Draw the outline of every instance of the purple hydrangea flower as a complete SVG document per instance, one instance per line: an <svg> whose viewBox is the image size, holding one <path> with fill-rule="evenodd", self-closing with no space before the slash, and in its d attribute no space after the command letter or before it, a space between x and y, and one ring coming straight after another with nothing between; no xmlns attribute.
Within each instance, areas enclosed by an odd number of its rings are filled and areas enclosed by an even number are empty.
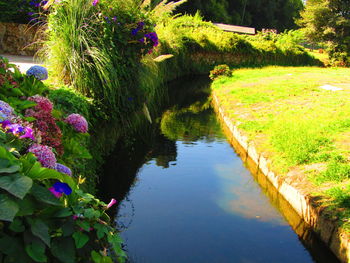
<svg viewBox="0 0 350 263"><path fill-rule="evenodd" d="M72 176L72 172L71 169L64 165L59 163L56 163L56 165L54 169L61 173L68 174L66 175Z"/></svg>
<svg viewBox="0 0 350 263"><path fill-rule="evenodd" d="M92 3L93 6L96 6L98 4L99 0L93 0Z"/></svg>
<svg viewBox="0 0 350 263"><path fill-rule="evenodd" d="M78 132L82 133L86 133L88 130L88 124L85 118L79 114L70 114L64 121L69 124Z"/></svg>
<svg viewBox="0 0 350 263"><path fill-rule="evenodd" d="M36 79L41 80L46 80L48 77L48 72L46 68L41 66L36 65L29 68L26 73L27 76L34 76Z"/></svg>
<svg viewBox="0 0 350 263"><path fill-rule="evenodd" d="M37 144L33 144L28 150L28 152L30 152L34 154L37 158L40 163L45 167L54 169L56 165L56 160L55 156L50 147L43 145Z"/></svg>
<svg viewBox="0 0 350 263"><path fill-rule="evenodd" d="M8 126L12 124L11 123L9 120L5 120L1 122L2 129L3 127L4 129L8 127Z"/></svg>
<svg viewBox="0 0 350 263"><path fill-rule="evenodd" d="M13 119L11 118L15 117L13 111L14 113L14 110L9 104L5 102L0 100L0 122L2 118L2 120L9 119Z"/></svg>

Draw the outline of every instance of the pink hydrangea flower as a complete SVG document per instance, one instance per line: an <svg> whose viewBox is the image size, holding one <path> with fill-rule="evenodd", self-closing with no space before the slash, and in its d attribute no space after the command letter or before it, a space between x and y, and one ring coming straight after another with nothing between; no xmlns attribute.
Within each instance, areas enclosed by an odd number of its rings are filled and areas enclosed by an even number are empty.
<svg viewBox="0 0 350 263"><path fill-rule="evenodd" d="M88 124L85 118L79 114L70 114L64 121L69 124L78 132L82 133L86 133L88 130Z"/></svg>
<svg viewBox="0 0 350 263"><path fill-rule="evenodd" d="M38 95L34 95L34 96L28 98L29 101L32 101L38 104L33 108L37 111L43 111L49 113L51 113L53 108L53 104L52 103L48 98Z"/></svg>
<svg viewBox="0 0 350 263"><path fill-rule="evenodd" d="M43 145L37 144L33 144L28 150L28 152L30 152L34 154L42 165L43 166L49 168L54 169L56 165L56 160L55 156L50 147Z"/></svg>

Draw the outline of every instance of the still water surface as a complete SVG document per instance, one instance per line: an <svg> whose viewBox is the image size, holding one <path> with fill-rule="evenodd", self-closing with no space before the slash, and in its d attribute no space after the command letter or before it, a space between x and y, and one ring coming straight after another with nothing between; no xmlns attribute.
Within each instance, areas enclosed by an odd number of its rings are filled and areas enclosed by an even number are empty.
<svg viewBox="0 0 350 263"><path fill-rule="evenodd" d="M116 212L116 223L120 229L131 262L167 263L208 262L267 263L338 262L332 254L313 235L289 206L267 182L250 172L227 140L208 101L208 93L205 89L198 90L198 85L206 86L198 80L195 82L187 80L187 93L185 97L179 98L175 95L170 97L179 103L172 103L155 122L151 131L142 142L132 142L130 147L121 155L119 146L117 154L112 155L106 168L107 177L102 183L105 197L109 195L120 199L120 204Z"/></svg>

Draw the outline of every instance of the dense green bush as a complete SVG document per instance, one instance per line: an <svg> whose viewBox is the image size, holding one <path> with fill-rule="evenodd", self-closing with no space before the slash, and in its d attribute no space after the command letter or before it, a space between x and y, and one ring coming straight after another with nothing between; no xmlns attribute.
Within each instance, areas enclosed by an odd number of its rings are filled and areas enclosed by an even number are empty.
<svg viewBox="0 0 350 263"><path fill-rule="evenodd" d="M0 17L0 22L7 22L24 23L24 24L29 22L36 17L38 16L34 15L39 12L39 9L41 0L13 0L9 1L0 1L0 8L1 12Z"/></svg>

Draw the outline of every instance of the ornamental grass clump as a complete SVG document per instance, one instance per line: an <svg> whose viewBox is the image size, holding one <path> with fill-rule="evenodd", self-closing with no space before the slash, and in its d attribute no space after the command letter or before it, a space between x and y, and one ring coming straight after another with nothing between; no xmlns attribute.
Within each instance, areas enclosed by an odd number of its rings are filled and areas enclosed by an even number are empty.
<svg viewBox="0 0 350 263"><path fill-rule="evenodd" d="M141 110L146 96L138 84L138 76L142 57L153 51L158 45L158 39L154 29L154 24L147 13L141 11L139 1L129 0L122 1L116 0L102 0L98 1L86 0L69 0L58 3L51 2L51 11L48 17L48 31L49 39L46 43L48 62L55 75L54 79L62 83L70 85L83 94L100 102L101 108L108 116L126 125L130 125L132 113ZM128 100L133 97L133 101Z"/></svg>

